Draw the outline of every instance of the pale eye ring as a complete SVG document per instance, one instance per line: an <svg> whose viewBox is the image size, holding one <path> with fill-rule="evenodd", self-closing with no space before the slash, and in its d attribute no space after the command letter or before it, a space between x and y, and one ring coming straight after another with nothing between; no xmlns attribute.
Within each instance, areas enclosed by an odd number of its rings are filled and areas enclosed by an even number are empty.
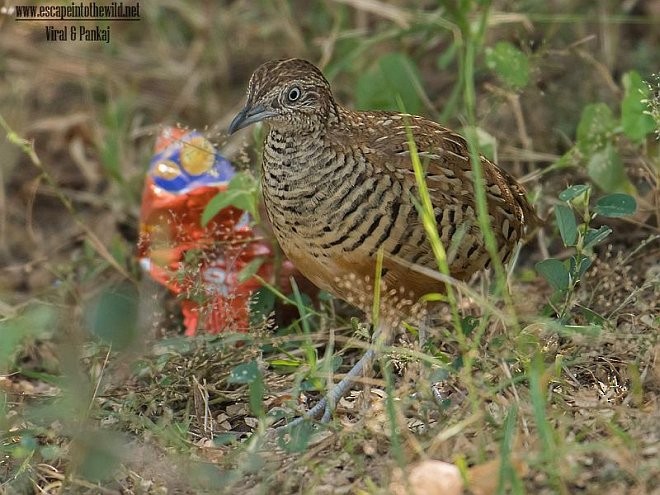
<svg viewBox="0 0 660 495"><path fill-rule="evenodd" d="M293 102L299 99L301 95L301 90L296 85L288 90L287 97L288 101Z"/></svg>

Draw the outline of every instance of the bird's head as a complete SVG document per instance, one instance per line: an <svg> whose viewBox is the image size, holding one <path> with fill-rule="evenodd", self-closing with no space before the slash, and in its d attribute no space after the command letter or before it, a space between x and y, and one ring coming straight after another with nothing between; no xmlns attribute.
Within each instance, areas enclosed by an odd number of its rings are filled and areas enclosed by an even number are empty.
<svg viewBox="0 0 660 495"><path fill-rule="evenodd" d="M229 134L257 122L264 121L277 128L289 128L301 133L314 131L326 125L331 118L336 117L337 111L332 95L329 84L319 69L309 62L301 59L287 59L266 62L256 69L252 75L248 84L246 105L234 118L228 128Z"/></svg>

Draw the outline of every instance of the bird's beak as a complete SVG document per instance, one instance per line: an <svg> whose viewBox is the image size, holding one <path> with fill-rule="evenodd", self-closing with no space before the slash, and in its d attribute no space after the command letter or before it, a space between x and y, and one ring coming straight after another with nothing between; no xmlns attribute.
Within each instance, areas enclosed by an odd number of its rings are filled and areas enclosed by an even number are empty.
<svg viewBox="0 0 660 495"><path fill-rule="evenodd" d="M228 134L230 135L239 130L264 119L275 115L275 113L264 108L263 105L250 106L248 103L233 119L228 128Z"/></svg>

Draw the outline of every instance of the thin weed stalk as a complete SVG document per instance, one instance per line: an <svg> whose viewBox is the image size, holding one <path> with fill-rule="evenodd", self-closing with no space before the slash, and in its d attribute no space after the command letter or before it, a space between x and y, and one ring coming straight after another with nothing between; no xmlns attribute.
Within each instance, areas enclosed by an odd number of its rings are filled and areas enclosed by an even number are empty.
<svg viewBox="0 0 660 495"><path fill-rule="evenodd" d="M541 444L543 467L554 484L559 493L564 494L568 493L559 473L557 463L560 457L556 443L552 426L546 414L547 405L543 375L543 362L541 356L537 355L530 364L528 372L529 373L530 399L532 404L532 408Z"/></svg>
<svg viewBox="0 0 660 495"><path fill-rule="evenodd" d="M406 132L411 161L414 170L420 201L418 208L424 228L427 234L440 272L447 277L451 276L445 247L442 242L439 235L433 206L426 182L426 175L420 159L409 121L405 121ZM451 283L447 279L445 282L446 296L450 307L453 325L458 335L462 335L462 330L458 308L457 299ZM399 105L403 108L403 103L399 98Z"/></svg>
<svg viewBox="0 0 660 495"><path fill-rule="evenodd" d="M477 216L477 220L484 239L485 246L491 258L495 274L497 292L503 296L513 316L513 307L506 289L506 272L498 253L497 244L489 216L483 168L477 144L478 140L475 132L476 118L476 94L474 78L475 62L476 55L481 46L488 20L490 2L485 2L478 29L475 34L468 24L463 38L465 42L463 55L464 59L463 68L465 72L464 85L464 97L468 124L466 134L471 163Z"/></svg>
<svg viewBox="0 0 660 495"><path fill-rule="evenodd" d="M118 262L103 243L96 235L79 217L70 199L64 194L59 186L47 170L35 150L33 145L27 140L19 136L9 125L0 114L0 126L5 130L8 141L17 146L27 155L33 165L40 171L41 175L52 188L58 199L66 209L76 223L84 232L90 243L103 259L114 268L125 278L135 283L135 279Z"/></svg>
<svg viewBox="0 0 660 495"><path fill-rule="evenodd" d="M510 408L505 420L503 435L500 445L500 464L498 476L497 495L503 495L507 493L507 481L510 485L511 493L518 494L522 494L523 492L520 480L517 475L511 460L511 452L514 444L518 412L517 405Z"/></svg>
<svg viewBox="0 0 660 495"><path fill-rule="evenodd" d="M395 393L394 380L392 374L390 363L386 358L381 357L381 366L386 386L386 408L390 431L391 448L399 466L403 468L405 465L405 459L401 445L400 432L397 426L397 415L396 406L394 398ZM381 290L382 274L384 253L382 248L377 251L376 261L375 276L373 293L372 320L374 328L382 328L388 335L379 334L375 335L376 339L377 352L380 356L384 356L382 352L383 348L383 343L390 340L390 334L393 329L385 327L390 323L385 321L381 327L380 321L380 312Z"/></svg>

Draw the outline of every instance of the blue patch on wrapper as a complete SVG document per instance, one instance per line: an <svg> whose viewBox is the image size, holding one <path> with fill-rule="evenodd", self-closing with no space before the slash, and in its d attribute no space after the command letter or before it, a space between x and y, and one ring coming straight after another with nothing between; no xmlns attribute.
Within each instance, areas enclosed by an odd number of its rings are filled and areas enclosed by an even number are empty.
<svg viewBox="0 0 660 495"><path fill-rule="evenodd" d="M231 163L217 152L214 146L197 131L193 131L186 134L162 151L155 154L151 160L148 175L152 177L156 186L168 192L176 194L182 194L201 186L216 186L220 184L225 184L235 175L235 170Z"/></svg>

